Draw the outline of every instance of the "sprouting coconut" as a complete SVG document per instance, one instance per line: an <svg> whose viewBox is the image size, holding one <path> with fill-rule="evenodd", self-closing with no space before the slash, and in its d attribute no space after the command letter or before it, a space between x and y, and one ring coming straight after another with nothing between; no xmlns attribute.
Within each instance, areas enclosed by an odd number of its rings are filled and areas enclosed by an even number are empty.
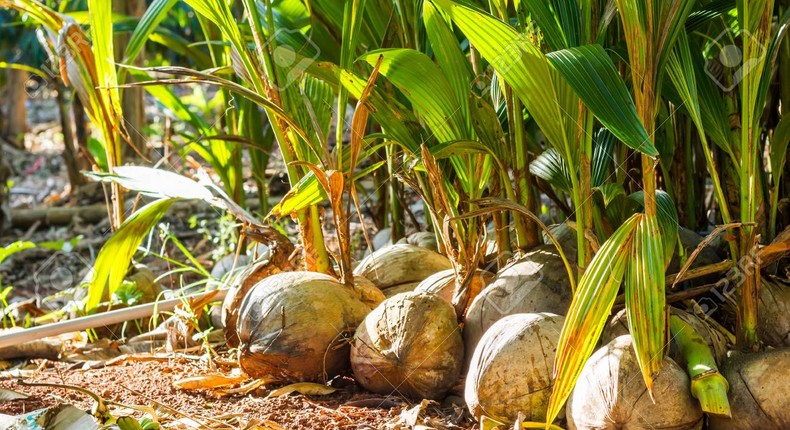
<svg viewBox="0 0 790 430"><path fill-rule="evenodd" d="M779 348L790 346L790 286L779 281L762 276L760 284L756 331L761 342L770 347ZM737 321L737 290L734 284L727 283L711 299L716 306L723 301L723 305L719 307L723 314L724 320L732 322ZM716 313L712 315L717 317L721 314Z"/></svg>
<svg viewBox="0 0 790 430"><path fill-rule="evenodd" d="M524 258L502 269L489 286L484 289L472 302L467 313L464 330L464 337L469 357L485 331L495 322L507 315L519 313L537 313L546 312L563 315L568 311L572 298L572 294L568 274L564 264L553 245L544 245L527 254Z"/></svg>
<svg viewBox="0 0 790 430"><path fill-rule="evenodd" d="M465 398L470 411L477 419L482 415L504 422L515 422L521 412L526 421L545 422L548 402L553 384L553 364L560 332L564 321L563 317L547 313L517 314L507 316L494 323L481 339L474 352L466 381Z"/></svg>
<svg viewBox="0 0 790 430"><path fill-rule="evenodd" d="M617 338L593 354L585 365L567 403L566 414L569 429L592 430L626 429L633 430L662 429L683 430L701 428L703 415L698 403L690 393L688 375L671 359L666 357L653 385L654 404L647 390L633 350L632 339L628 334Z"/></svg>
<svg viewBox="0 0 790 430"><path fill-rule="evenodd" d="M433 294L412 292L400 294L386 300L368 315L357 329L351 349L351 365L357 381L368 390L384 394L399 393L412 398L440 399L458 379L462 365L464 347L454 308L448 303Z"/></svg>
<svg viewBox="0 0 790 430"><path fill-rule="evenodd" d="M728 339L726 335L704 320L695 315L673 307L669 307L671 314L677 316L694 329L706 342L717 362L721 362L726 356L728 349ZM601 343L605 344L622 335L630 334L628 326L628 318L626 310L624 309L615 314L605 328L601 336ZM673 341L670 345L669 354L672 359L678 363L682 362L682 354Z"/></svg>
<svg viewBox="0 0 790 430"><path fill-rule="evenodd" d="M349 360L348 338L370 310L353 289L344 286L328 275L310 272L282 272L268 277L255 285L245 297L239 310L237 328L239 339L239 364L246 373L255 378L274 377L285 381L326 380L348 368Z"/></svg>
<svg viewBox="0 0 790 430"><path fill-rule="evenodd" d="M743 430L782 430L790 428L790 398L787 394L788 390L788 375L790 375L790 350L786 348L751 354L731 352L721 368L722 372L729 383L729 397L732 410L732 418L720 417L711 417L709 425L710 430L738 429Z"/></svg>
<svg viewBox="0 0 790 430"><path fill-rule="evenodd" d="M452 304L454 292L456 284L456 275L453 269L438 272L430 276L418 284L414 291L426 292L437 295L446 301ZM494 274L484 270L478 269L472 277L469 287L471 291L480 292L494 280Z"/></svg>
<svg viewBox="0 0 790 430"><path fill-rule="evenodd" d="M227 344L232 347L238 346L239 340L236 323L239 313L239 309L248 292L260 281L276 273L295 270L291 260L291 256L294 250L294 246L288 238L275 229L267 228L258 232L260 236L256 245L256 252L262 259L237 272L229 282L230 288L222 304L221 320Z"/></svg>
<svg viewBox="0 0 790 430"><path fill-rule="evenodd" d="M452 264L448 258L428 249L408 244L395 244L381 249L366 257L354 270L354 275L362 275L371 281L386 294L386 290L404 284L421 281L439 271L452 268Z"/></svg>

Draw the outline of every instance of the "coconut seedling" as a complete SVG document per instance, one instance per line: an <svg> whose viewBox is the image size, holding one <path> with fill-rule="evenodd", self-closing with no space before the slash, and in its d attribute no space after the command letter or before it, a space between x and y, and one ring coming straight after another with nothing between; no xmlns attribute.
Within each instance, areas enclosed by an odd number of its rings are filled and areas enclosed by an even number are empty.
<svg viewBox="0 0 790 430"><path fill-rule="evenodd" d="M494 323L481 339L474 351L466 380L465 399L470 412L477 418L483 416L506 422L516 422L521 415L525 421L536 422L545 422L547 407L553 381L553 363L563 317L549 313L525 313L506 316Z"/></svg>
<svg viewBox="0 0 790 430"><path fill-rule="evenodd" d="M441 399L456 382L461 372L464 350L460 328L452 305L436 295L419 292L399 294L388 299L367 315L356 331L351 350L351 367L358 382L368 390L383 394L400 394L417 399Z"/></svg>
<svg viewBox="0 0 790 430"><path fill-rule="evenodd" d="M465 6L450 3L446 9L453 20L485 57L496 58L509 51L501 75L519 96L550 142L556 145L569 141L563 127L566 116L560 110L563 98L558 95L575 93L588 109L623 143L641 155L643 193L634 197L641 200L645 212L632 215L603 244L582 275L566 318L555 363L557 377L546 420L550 424L560 411L586 359L592 352L621 283L625 279L628 312L638 312L641 316L638 321L631 319L634 344L647 387L660 368L666 333L663 271L671 256L677 233L676 215L671 200L658 204L655 182L654 162L658 152L652 143L661 67L693 4L690 0L656 4L649 7L624 0L618 4L626 34L635 98L631 98L611 59L600 45L592 44L566 47L545 55L535 46L506 24ZM586 7L570 9L573 14L589 13L589 2ZM647 20L654 20L648 28L662 30L652 35L642 24ZM646 14L658 7L662 13Z"/></svg>
<svg viewBox="0 0 790 430"><path fill-rule="evenodd" d="M42 26L59 56L59 71L64 84L73 87L86 110L91 122L101 133L102 143L106 156L108 172L112 173L114 168L122 164L121 140L126 138L122 117L121 101L115 64L106 60L114 57L112 18L112 6L109 2L88 1L89 19L92 34L90 39L74 20L34 0L11 0L0 2L0 6L15 9L27 15L38 25ZM123 194L117 184L111 184L111 203L108 208L112 229L118 229L123 222L125 212ZM99 297L89 302L99 301Z"/></svg>

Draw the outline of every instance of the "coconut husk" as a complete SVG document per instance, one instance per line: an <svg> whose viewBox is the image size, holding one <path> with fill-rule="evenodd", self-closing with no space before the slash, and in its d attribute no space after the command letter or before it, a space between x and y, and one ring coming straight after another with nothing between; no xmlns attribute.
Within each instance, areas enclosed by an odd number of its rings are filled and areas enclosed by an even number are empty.
<svg viewBox="0 0 790 430"><path fill-rule="evenodd" d="M443 299L449 303L453 304L456 282L456 277L455 270L451 269L438 272L430 276L418 284L414 291L425 292L436 295ZM469 288L475 296L493 281L495 274L478 268L470 281Z"/></svg>
<svg viewBox="0 0 790 430"><path fill-rule="evenodd" d="M384 293L380 290L369 280L363 276L354 276L354 288L360 300L371 310L375 309L378 305L386 299Z"/></svg>
<svg viewBox="0 0 790 430"><path fill-rule="evenodd" d="M349 362L348 338L370 310L359 299L355 291L343 285L328 275L310 272L282 272L270 276L256 284L243 300L239 310L237 325L239 340L239 364L246 373L255 378L269 377L287 381L324 381L335 376L348 368Z"/></svg>
<svg viewBox="0 0 790 430"><path fill-rule="evenodd" d="M782 283L763 278L759 294L758 324L757 328L758 336L765 344L777 348L786 347L790 347L790 287Z"/></svg>
<svg viewBox="0 0 790 430"><path fill-rule="evenodd" d="M409 282L397 285L383 290L383 294L384 294L386 298L390 298L402 293L413 292L420 283L419 281L415 282Z"/></svg>
<svg viewBox="0 0 790 430"><path fill-rule="evenodd" d="M388 288L412 282L418 282L439 271L453 268L449 258L430 250L418 246L407 244L397 244L383 248L364 258L354 270L354 275L362 275L374 283L382 292Z"/></svg>
<svg viewBox="0 0 790 430"><path fill-rule="evenodd" d="M227 343L231 347L236 347L240 343L236 331L239 308L248 291L260 281L271 275L282 272L295 270L294 264L291 258L294 251L294 246L288 238L273 228L264 228L253 232L248 230L246 234L256 239L256 253L263 258L242 270L237 270L231 281L229 290L222 305L222 315L221 320Z"/></svg>
<svg viewBox="0 0 790 430"><path fill-rule="evenodd" d="M260 281L273 274L280 272L279 268L276 267L267 261L263 261L246 267L233 278L231 285L221 307L222 312L221 321L227 343L229 347L235 347L239 345L239 339L236 330L236 324L238 317L240 305L247 293Z"/></svg>
<svg viewBox="0 0 790 430"><path fill-rule="evenodd" d="M737 429L742 430L782 430L790 428L790 396L788 396L788 375L790 375L790 349L784 349L745 354L731 351L721 369L723 375L729 383L729 396L732 418L718 417L711 416L709 426L711 430Z"/></svg>
<svg viewBox="0 0 790 430"><path fill-rule="evenodd" d="M495 323L483 336L474 352L466 381L465 398L470 412L478 419L483 415L507 423L514 423L522 413L525 421L544 422L553 381L553 364L560 332L564 321L564 317L547 313L540 314L516 314L504 317Z"/></svg>
<svg viewBox="0 0 790 430"><path fill-rule="evenodd" d="M396 243L405 243L420 247L434 251L438 251L438 246L435 234L430 232L415 232L400 240Z"/></svg>
<svg viewBox="0 0 790 430"><path fill-rule="evenodd" d="M667 429L677 430L698 429L702 427L703 415L698 403L691 395L689 378L683 369L670 358L665 358L660 371L654 380L653 389L655 404L648 393L634 353L631 336L625 335L617 338L593 354L585 365L567 403L566 412L568 428L572 430L613 430L626 428L630 430Z"/></svg>
<svg viewBox="0 0 790 430"><path fill-rule="evenodd" d="M759 295L756 331L759 339L767 346L777 348L790 347L790 286L777 280L766 277L761 277ZM737 318L738 294L737 284L722 280L726 286L720 289L718 293L700 301L701 305L706 300L707 309L717 319L722 318L724 323L736 324Z"/></svg>
<svg viewBox="0 0 790 430"><path fill-rule="evenodd" d="M397 393L416 399L441 399L457 380L462 366L463 354L463 344L454 309L449 303L432 294L413 292L400 294L386 300L368 315L356 331L351 351L351 364L356 379L362 386L371 391L387 395Z"/></svg>
<svg viewBox="0 0 790 430"><path fill-rule="evenodd" d="M545 312L561 315L566 314L572 299L570 283L564 263L553 245L543 245L528 253L525 257L501 270L496 277L472 302L466 316L464 330L464 337L469 357L485 331L494 323L505 316L518 313L540 313Z"/></svg>

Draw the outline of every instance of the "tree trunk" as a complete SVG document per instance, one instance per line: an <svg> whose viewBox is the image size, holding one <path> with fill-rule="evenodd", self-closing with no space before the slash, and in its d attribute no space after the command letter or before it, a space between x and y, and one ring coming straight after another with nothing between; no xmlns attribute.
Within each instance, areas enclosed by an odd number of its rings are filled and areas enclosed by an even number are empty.
<svg viewBox="0 0 790 430"><path fill-rule="evenodd" d="M29 74L24 71L13 69L8 69L7 73L8 78L6 88L6 126L3 133L11 143L20 148L24 148L24 140L23 135L27 131L26 116L26 106L27 94L25 91L25 83Z"/></svg>
<svg viewBox="0 0 790 430"><path fill-rule="evenodd" d="M10 224L10 209L8 205L6 184L9 176L10 176L10 169L4 159L4 155L5 151L0 147L0 235L2 235ZM0 139L0 145L2 145L2 139ZM0 116L2 116L1 112Z"/></svg>
<svg viewBox="0 0 790 430"><path fill-rule="evenodd" d="M60 120L64 144L63 158L71 186L72 192L79 188L84 182L84 178L80 172L80 167L78 163L78 154L75 142L67 94L68 91L63 84L59 84L57 90L57 101Z"/></svg>
<svg viewBox="0 0 790 430"><path fill-rule="evenodd" d="M72 102L72 111L74 119L76 140L76 147L79 153L83 155L79 160L90 160L88 148L90 133L87 116L86 117L85 109L79 97L74 96ZM80 166L84 169L90 168L91 161L87 163L83 162Z"/></svg>
<svg viewBox="0 0 790 430"><path fill-rule="evenodd" d="M123 118L125 128L132 145L144 156L148 156L147 140L143 131L146 125L144 98L144 88L126 88L121 90ZM119 13L138 18L143 17L147 3L143 0L114 0L113 5L113 11ZM124 55L130 38L129 34L115 35L114 41L115 61L120 62L125 62ZM127 145L123 145L123 159L130 157L134 158L139 154ZM129 62L136 66L143 66L144 50L137 57ZM132 82L132 78L128 77L125 81Z"/></svg>

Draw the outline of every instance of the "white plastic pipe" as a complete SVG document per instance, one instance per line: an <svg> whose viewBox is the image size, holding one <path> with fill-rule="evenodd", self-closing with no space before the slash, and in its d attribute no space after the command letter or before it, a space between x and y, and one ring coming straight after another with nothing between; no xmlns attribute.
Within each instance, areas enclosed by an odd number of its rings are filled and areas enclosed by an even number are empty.
<svg viewBox="0 0 790 430"><path fill-rule="evenodd" d="M171 311L185 299L200 299L210 294L214 294L212 301L220 301L224 299L227 293L227 288L216 291L203 292L176 298L119 309L51 324L25 329L4 334L0 334L0 349L48 337L110 325L116 324L131 320L150 317L156 312Z"/></svg>

